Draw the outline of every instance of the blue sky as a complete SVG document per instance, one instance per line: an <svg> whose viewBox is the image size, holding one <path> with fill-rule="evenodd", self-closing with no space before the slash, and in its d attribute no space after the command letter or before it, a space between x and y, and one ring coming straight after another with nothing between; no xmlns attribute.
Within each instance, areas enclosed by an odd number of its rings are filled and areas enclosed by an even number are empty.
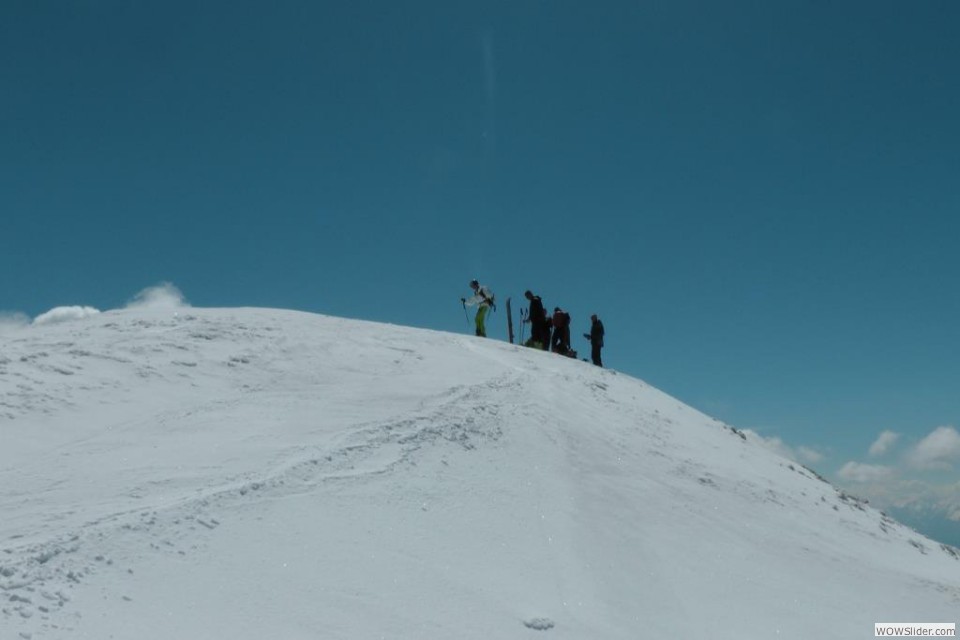
<svg viewBox="0 0 960 640"><path fill-rule="evenodd" d="M917 2L571 2L116 2L99 0L65 3L5 2L0 10L0 273L0 309L33 317L62 304L115 309L148 285L171 281L197 306L272 306L469 333L459 302L471 277L491 286L501 300L530 288L573 314L575 337L596 311L607 325L606 364L642 378L711 415L756 433L840 484L902 515L960 545L960 311L958 243L960 236L960 5L950 0ZM491 318L491 337L506 337L502 310Z"/></svg>

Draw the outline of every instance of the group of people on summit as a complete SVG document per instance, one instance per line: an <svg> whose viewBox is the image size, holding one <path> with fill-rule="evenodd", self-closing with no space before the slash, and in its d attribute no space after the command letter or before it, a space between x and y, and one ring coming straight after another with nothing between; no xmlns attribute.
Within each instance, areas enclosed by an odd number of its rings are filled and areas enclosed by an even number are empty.
<svg viewBox="0 0 960 640"><path fill-rule="evenodd" d="M576 352L571 348L570 333L571 315L557 306L549 317L540 297L527 290L524 294L529 303L529 309L521 322L531 324L531 336L524 344L529 347L552 351L567 356L576 357ZM475 318L476 336L486 337L485 320L490 308L495 308L494 295L488 287L482 285L476 280L471 280L470 287L475 294L469 298L460 298L464 306L478 306ZM604 327L597 315L593 314L591 318L591 331L582 335L591 342L591 359L594 364L602 367L601 351L603 347Z"/></svg>

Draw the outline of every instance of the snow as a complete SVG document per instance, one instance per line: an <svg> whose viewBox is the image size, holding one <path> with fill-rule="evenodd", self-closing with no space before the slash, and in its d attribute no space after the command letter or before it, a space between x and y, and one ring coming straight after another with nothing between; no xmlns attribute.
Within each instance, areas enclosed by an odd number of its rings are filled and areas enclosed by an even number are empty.
<svg viewBox="0 0 960 640"><path fill-rule="evenodd" d="M742 638L870 637L875 621L956 622L960 604L960 551L925 538L768 449L754 437L702 414L639 380L581 362L491 340L279 310L182 308L146 305L5 331L0 346L0 638L36 640L67 638L169 639L446 638L562 639L655 637Z"/></svg>

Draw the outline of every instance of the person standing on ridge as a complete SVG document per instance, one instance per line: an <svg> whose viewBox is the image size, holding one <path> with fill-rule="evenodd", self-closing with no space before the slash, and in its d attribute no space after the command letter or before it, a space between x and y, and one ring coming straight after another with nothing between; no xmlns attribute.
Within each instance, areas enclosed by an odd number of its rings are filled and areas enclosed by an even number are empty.
<svg viewBox="0 0 960 640"><path fill-rule="evenodd" d="M524 295L530 303L528 316L523 322L531 322L531 337L527 346L534 346L539 345L540 349L547 350L550 342L549 327L545 309L540 297L527 290Z"/></svg>
<svg viewBox="0 0 960 640"><path fill-rule="evenodd" d="M570 354L570 318L569 314L558 307L556 307L552 318L553 332L552 351L564 355Z"/></svg>
<svg viewBox="0 0 960 640"><path fill-rule="evenodd" d="M591 356L593 364L602 368L601 351L603 347L604 331L604 326L596 314L591 315L591 330L589 334L583 334L591 343Z"/></svg>
<svg viewBox="0 0 960 640"><path fill-rule="evenodd" d="M478 281L474 279L470 283L470 287L474 291L474 295L470 298L461 298L461 302L466 306L478 306L475 318L476 335L482 337L486 337L485 324L485 319L488 309L492 307L495 308L494 295L488 287L480 285Z"/></svg>

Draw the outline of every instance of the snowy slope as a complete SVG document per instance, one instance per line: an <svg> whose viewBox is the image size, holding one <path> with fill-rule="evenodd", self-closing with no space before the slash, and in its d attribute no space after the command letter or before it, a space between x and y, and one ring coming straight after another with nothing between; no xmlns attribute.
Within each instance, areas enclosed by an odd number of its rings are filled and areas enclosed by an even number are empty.
<svg viewBox="0 0 960 640"><path fill-rule="evenodd" d="M752 638L871 637L874 621L957 622L960 606L960 552L922 537L753 441L638 380L575 361L490 340L284 311L187 309L113 311L68 323L24 328L0 337L0 638L194 639L437 638Z"/></svg>

